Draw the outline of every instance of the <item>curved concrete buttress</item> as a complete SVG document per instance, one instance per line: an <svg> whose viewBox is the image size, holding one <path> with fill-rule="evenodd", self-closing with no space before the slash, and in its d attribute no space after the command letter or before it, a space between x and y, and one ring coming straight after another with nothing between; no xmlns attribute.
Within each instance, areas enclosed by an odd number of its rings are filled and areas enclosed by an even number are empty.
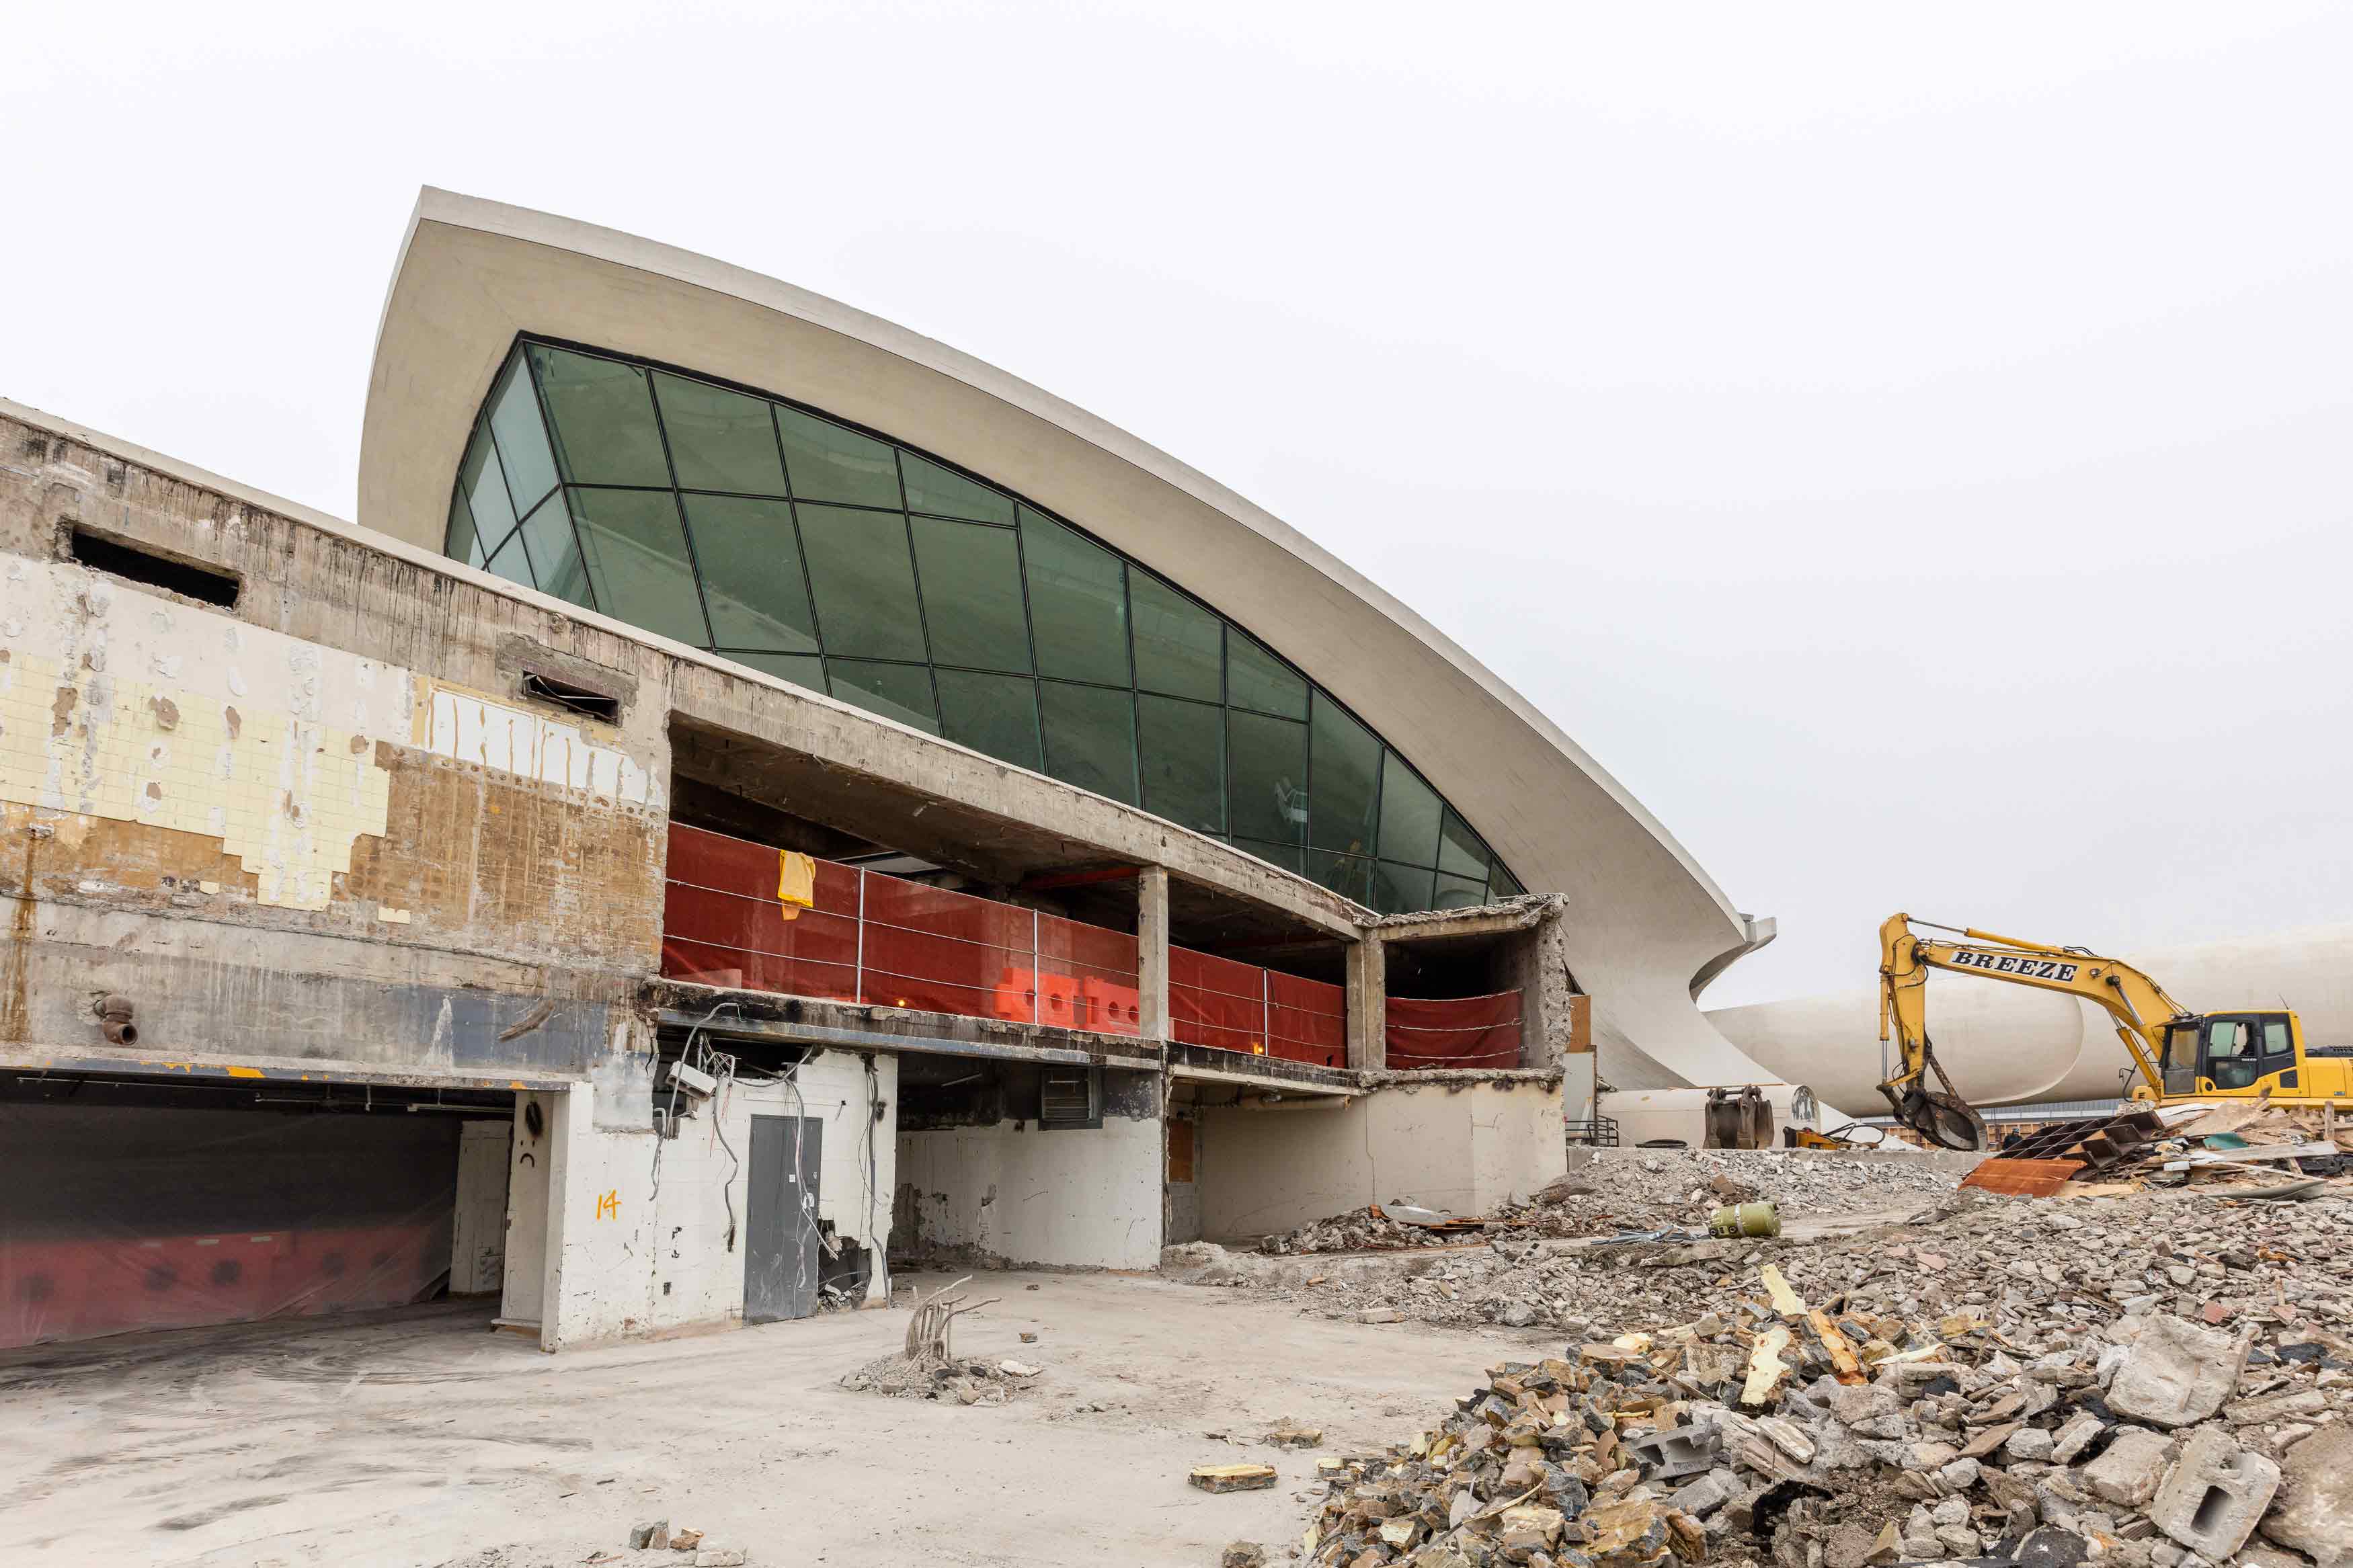
<svg viewBox="0 0 2353 1568"><path fill-rule="evenodd" d="M1170 456L1008 374L864 312L744 269L607 228L429 188L421 194L385 305L367 398L359 479L359 521L428 549L442 542L453 478L475 416L516 333L528 331L651 360L796 400L943 457L1043 505L1182 585L1297 664L1373 726L1452 801L1529 889L1568 894L1570 964L1591 995L1603 1077L1623 1088L1750 1081L1768 1075L1712 1027L1691 996L1693 983L1765 938L1642 805L1542 713L1421 617L1285 523Z"/></svg>
<svg viewBox="0 0 2353 1568"><path fill-rule="evenodd" d="M1940 971L1930 975L1926 1015L1938 1058L1966 1097L1981 1106L2112 1098L2120 1094L2119 1072L2132 1065L2105 1011L2075 999ZM2299 1012L2309 1045L2353 1045L2353 923L2123 954L2187 1007L2208 1013L2285 1006ZM1875 1090L1881 1076L1876 991L1860 990L1711 1011L1708 1019L1757 1059L1855 1114L1876 1114L1884 1105Z"/></svg>

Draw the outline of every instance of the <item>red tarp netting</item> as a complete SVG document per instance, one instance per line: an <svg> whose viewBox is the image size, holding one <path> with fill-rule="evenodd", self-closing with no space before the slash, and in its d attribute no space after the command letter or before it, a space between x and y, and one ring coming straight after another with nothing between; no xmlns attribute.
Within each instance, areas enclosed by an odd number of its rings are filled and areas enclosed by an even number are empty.
<svg viewBox="0 0 2353 1568"><path fill-rule="evenodd" d="M1140 1035L1139 953L1137 938L1130 934L1042 914L1038 916L1039 966L1050 976L1069 976L1076 990L1071 1000L1071 1018L1067 1026L1115 1034ZM1061 1022L1058 1017L1041 1016L1041 1023ZM1055 991L1050 977L1049 1001L1055 1001Z"/></svg>
<svg viewBox="0 0 2353 1568"><path fill-rule="evenodd" d="M1173 946L1169 950L1171 1032L1178 1042L1250 1054L1263 1054L1266 1041L1266 969Z"/></svg>
<svg viewBox="0 0 2353 1568"><path fill-rule="evenodd" d="M426 1297L449 1268L459 1127L456 1119L406 1115L277 1114L267 1110L46 1105L0 1105L0 1147L7 1151L12 1197L0 1207L0 1348L115 1333L401 1305Z"/></svg>
<svg viewBox="0 0 2353 1568"><path fill-rule="evenodd" d="M717 985L896 1006L968 1016L990 1016L1128 1035L1140 1034L1137 942L1134 936L818 859L812 906L788 921L776 896L780 852L774 847L687 826L671 826L661 973L668 977Z"/></svg>
<svg viewBox="0 0 2353 1568"><path fill-rule="evenodd" d="M865 1002L962 1016L1028 1018L1032 923L1029 911L995 901L869 872L865 890Z"/></svg>
<svg viewBox="0 0 2353 1568"><path fill-rule="evenodd" d="M841 1000L857 1000L859 874L854 868L818 860L811 907L787 921L776 897L779 869L778 851L773 847L675 824L670 829L661 971L664 976L725 987Z"/></svg>
<svg viewBox="0 0 2353 1568"><path fill-rule="evenodd" d="M1269 970L1267 981L1270 999L1269 1053L1285 1059L1335 1068L1346 1066L1345 1028L1345 988Z"/></svg>
<svg viewBox="0 0 2353 1568"><path fill-rule="evenodd" d="M1519 1066L1522 1037L1522 994L1517 990L1492 995L1445 999L1416 999L1389 996L1387 1001L1387 1066L1398 1069L1444 1068L1503 1068Z"/></svg>

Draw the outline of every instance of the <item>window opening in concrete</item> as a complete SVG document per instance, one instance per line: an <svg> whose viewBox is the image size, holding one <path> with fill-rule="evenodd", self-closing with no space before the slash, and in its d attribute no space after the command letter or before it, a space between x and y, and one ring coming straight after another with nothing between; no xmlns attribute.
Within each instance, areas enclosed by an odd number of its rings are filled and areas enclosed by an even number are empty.
<svg viewBox="0 0 2353 1568"><path fill-rule="evenodd" d="M552 704L581 716L607 723L618 721L620 704L618 698L539 673L526 671L522 679L522 692L527 698Z"/></svg>
<svg viewBox="0 0 2353 1568"><path fill-rule="evenodd" d="M1013 763L1151 811L1388 913L1478 904L1521 889L1482 840L1398 753L1313 681L1205 603L1046 511L939 459L750 389L583 348L522 340L493 386L456 479L445 550L455 559Z"/></svg>
<svg viewBox="0 0 2353 1568"><path fill-rule="evenodd" d="M76 527L71 531L69 547L72 559L87 567L221 607L234 608L242 585L237 576L189 563Z"/></svg>

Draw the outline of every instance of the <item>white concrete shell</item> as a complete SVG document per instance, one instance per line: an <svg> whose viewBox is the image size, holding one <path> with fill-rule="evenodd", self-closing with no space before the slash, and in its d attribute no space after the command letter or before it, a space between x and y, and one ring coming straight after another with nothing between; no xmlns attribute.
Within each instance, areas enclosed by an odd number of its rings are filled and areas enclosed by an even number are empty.
<svg viewBox="0 0 2353 1568"><path fill-rule="evenodd" d="M1928 980L1928 1023L1937 1055L1965 1096L1980 1106L2116 1097L2129 1058L2102 1011L2071 998L1956 973L1936 973ZM2353 1045L2353 925L2330 925L2256 937L2120 955L2158 980L2183 1006L2204 1012L2288 1006L2299 1013L2310 1045ZM1759 1061L1795 1080L1807 1083L1850 1115L1875 1114L1885 1108L1874 1087L1882 1078L1875 990L1851 992L1717 1010L1707 1016L1725 1035Z"/></svg>
<svg viewBox="0 0 2353 1568"><path fill-rule="evenodd" d="M1707 1023L1692 999L1694 982L1770 938L1771 922L1745 917L1645 808L1543 714L1418 615L1278 519L1148 444L1006 373L858 310L741 268L609 229L428 188L421 194L385 306L365 411L357 504L363 524L428 549L442 542L453 479L475 416L516 334L530 331L692 370L797 400L941 456L1045 506L1192 592L1289 658L1365 719L1452 802L1527 887L1572 898L1571 962L1593 1005L1604 1076L1622 1088L1751 1080L1761 1073Z"/></svg>

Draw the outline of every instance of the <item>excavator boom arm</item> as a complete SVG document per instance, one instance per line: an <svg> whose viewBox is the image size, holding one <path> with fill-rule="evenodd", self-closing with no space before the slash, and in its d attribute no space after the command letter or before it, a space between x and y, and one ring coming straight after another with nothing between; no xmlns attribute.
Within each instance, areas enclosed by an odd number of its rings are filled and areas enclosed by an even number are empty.
<svg viewBox="0 0 2353 1568"><path fill-rule="evenodd" d="M1900 1051L1899 1065L1881 1088L1901 1121L1943 1142L1936 1128L1921 1122L1936 1115L1942 1097L1927 1089L1926 1080L1931 1072L1951 1090L1935 1057L1926 1028L1925 987L1928 970L1942 969L2077 996L2099 1005L2108 1016L2152 1092L2162 1096L2161 1033L2168 1021L2186 1013L2150 976L2120 961L1969 929L1961 931L1962 942L1924 938L1914 932L1909 917L1899 912L1881 926L1881 1039L1895 1038Z"/></svg>

